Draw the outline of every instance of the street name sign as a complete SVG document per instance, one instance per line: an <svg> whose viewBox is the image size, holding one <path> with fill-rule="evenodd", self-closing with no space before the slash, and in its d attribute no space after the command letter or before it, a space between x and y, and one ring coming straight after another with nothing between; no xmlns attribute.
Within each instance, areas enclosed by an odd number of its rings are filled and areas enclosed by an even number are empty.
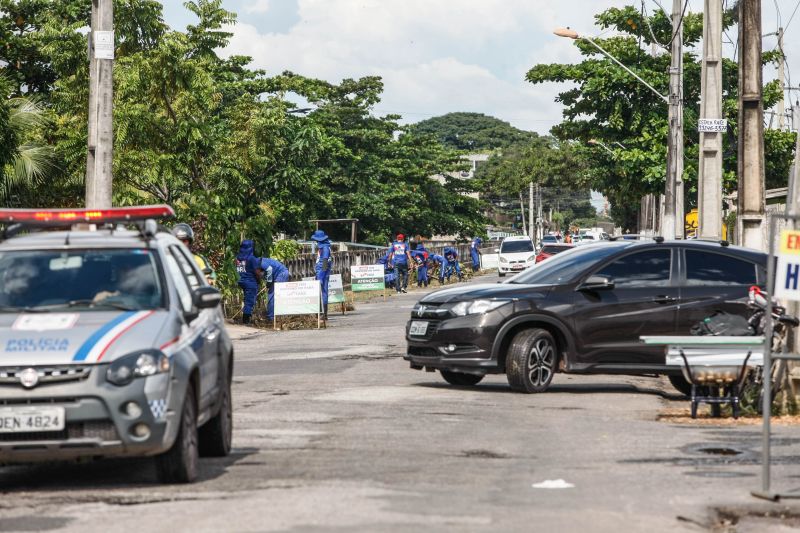
<svg viewBox="0 0 800 533"><path fill-rule="evenodd" d="M384 266L380 264L375 265L357 265L351 266L351 277L352 291L357 292L385 290Z"/></svg>
<svg viewBox="0 0 800 533"><path fill-rule="evenodd" d="M321 309L320 302L320 282L317 280L280 283L275 283L275 315L286 315L319 314Z"/></svg>
<svg viewBox="0 0 800 533"><path fill-rule="evenodd" d="M775 296L787 300L800 301L800 231L794 230L783 230L780 235L780 244L775 281Z"/></svg>
<svg viewBox="0 0 800 533"><path fill-rule="evenodd" d="M714 133L719 132L723 132L723 133L727 131L727 119L698 119L698 132Z"/></svg>

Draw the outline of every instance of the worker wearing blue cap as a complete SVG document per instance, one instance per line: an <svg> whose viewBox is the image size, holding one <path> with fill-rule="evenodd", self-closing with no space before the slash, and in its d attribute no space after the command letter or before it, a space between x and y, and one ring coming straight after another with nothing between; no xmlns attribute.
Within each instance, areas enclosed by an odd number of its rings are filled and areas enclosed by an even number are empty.
<svg viewBox="0 0 800 533"><path fill-rule="evenodd" d="M315 267L316 274L315 278L320 281L322 302L322 310L324 318L327 320L328 299L328 285L333 259L331 255L331 243L329 238L323 230L317 230L311 235L311 240L315 241L317 245L317 261Z"/></svg>

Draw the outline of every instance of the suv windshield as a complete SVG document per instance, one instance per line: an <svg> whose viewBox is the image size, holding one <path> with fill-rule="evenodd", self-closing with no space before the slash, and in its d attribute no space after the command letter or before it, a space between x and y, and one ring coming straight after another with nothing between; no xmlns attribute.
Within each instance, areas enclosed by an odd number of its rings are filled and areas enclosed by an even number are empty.
<svg viewBox="0 0 800 533"><path fill-rule="evenodd" d="M163 300L154 254L145 249L47 251L45 250L0 252L0 312L17 312L21 310L34 310L43 311L75 308L105 310L111 309L140 310L161 307Z"/></svg>
<svg viewBox="0 0 800 533"><path fill-rule="evenodd" d="M534 249L531 241L526 239L527 240L522 240L504 241L501 246L501 253L514 253L533 252Z"/></svg>
<svg viewBox="0 0 800 533"><path fill-rule="evenodd" d="M631 243L619 243L615 245L592 245L569 249L514 277L507 283L524 284L563 284L572 281L587 270L611 255L618 253L621 249L627 247Z"/></svg>

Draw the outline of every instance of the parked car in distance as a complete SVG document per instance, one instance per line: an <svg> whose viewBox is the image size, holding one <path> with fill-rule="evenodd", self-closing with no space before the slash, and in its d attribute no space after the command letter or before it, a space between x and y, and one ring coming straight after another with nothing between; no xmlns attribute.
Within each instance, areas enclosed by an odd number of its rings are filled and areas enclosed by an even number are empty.
<svg viewBox="0 0 800 533"><path fill-rule="evenodd" d="M563 240L560 236L554 235L544 235L542 238L540 243L542 246L548 244L555 244L563 242Z"/></svg>
<svg viewBox="0 0 800 533"><path fill-rule="evenodd" d="M425 295L412 310L406 333L408 345L406 357L413 369L439 370L446 381L458 385L475 385L489 373L505 373L512 389L526 393L546 391L555 372L594 374L667 375L678 390L687 393L689 386L678 367L667 366L664 348L643 344L639 338L644 335L688 335L692 327L718 310L747 317L749 287L766 285L766 253L709 241L620 241L574 247L503 283L460 286Z"/></svg>
<svg viewBox="0 0 800 533"><path fill-rule="evenodd" d="M574 245L565 243L555 243L553 244L545 244L539 252L536 258L535 262L539 263L552 256L557 254L574 248Z"/></svg>
<svg viewBox="0 0 800 533"><path fill-rule="evenodd" d="M526 236L515 236L513 237L506 237L502 242L498 251L498 271L500 278L510 273L516 274L535 264L536 253L532 240Z"/></svg>

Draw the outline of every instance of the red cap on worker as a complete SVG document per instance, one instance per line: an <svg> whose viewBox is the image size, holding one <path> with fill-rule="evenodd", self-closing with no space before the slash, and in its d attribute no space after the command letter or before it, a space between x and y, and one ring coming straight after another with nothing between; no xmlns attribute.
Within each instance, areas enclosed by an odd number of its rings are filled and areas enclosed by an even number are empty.
<svg viewBox="0 0 800 533"><path fill-rule="evenodd" d="M402 234L397 234L397 239L400 240L404 240L404 237L406 237Z"/></svg>

